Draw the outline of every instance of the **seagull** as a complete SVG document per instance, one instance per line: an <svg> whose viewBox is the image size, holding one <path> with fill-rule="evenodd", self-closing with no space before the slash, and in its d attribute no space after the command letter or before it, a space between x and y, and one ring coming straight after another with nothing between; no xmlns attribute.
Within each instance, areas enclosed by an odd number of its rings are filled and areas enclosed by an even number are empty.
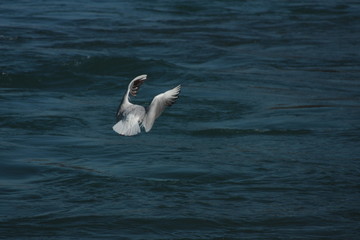
<svg viewBox="0 0 360 240"><path fill-rule="evenodd" d="M167 106L174 104L178 97L181 89L181 84L176 87L163 93L156 95L153 99L151 103L146 109L142 106L130 103L129 93L130 94L135 97L140 87L145 81L147 79L147 75L140 75L135 78L129 83L128 88L119 106L117 111L116 116L117 123L113 127L114 131L121 135L128 136L132 136L137 134L141 132L141 127L143 127L147 133L152 129L154 122L161 114Z"/></svg>

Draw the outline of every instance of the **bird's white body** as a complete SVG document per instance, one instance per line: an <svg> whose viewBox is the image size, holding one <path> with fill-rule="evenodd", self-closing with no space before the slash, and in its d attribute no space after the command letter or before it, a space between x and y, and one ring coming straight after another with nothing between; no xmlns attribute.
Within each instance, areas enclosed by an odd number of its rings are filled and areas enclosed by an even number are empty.
<svg viewBox="0 0 360 240"><path fill-rule="evenodd" d="M146 109L142 106L130 103L129 98L129 94L135 97L140 87L147 78L147 75L140 75L131 81L119 107L116 116L118 122L113 126L113 130L118 133L125 136L132 136L137 134L141 132L141 127L143 127L146 132L150 131L153 125L155 120L160 116L167 106L171 106L175 102L179 95L181 87L180 85L172 89L158 95L154 97L150 105Z"/></svg>

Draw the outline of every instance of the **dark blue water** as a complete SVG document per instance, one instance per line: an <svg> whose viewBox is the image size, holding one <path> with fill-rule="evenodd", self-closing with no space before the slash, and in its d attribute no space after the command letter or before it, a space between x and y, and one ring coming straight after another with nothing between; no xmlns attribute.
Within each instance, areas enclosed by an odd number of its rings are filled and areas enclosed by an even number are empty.
<svg viewBox="0 0 360 240"><path fill-rule="evenodd" d="M0 2L0 238L7 239L358 239L360 230L360 5L357 1L326 0L322 1L185 1L69 1L16 0ZM183 88L179 100L157 120L151 132L132 137L123 137L112 131L117 107L130 80L139 74L148 74L148 79L134 100L137 104L148 105L154 95L181 84Z"/></svg>

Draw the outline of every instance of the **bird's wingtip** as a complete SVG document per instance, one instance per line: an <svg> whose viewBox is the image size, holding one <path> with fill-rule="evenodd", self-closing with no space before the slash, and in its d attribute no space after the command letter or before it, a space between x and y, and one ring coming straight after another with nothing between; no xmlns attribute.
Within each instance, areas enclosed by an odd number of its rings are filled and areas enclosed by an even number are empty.
<svg viewBox="0 0 360 240"><path fill-rule="evenodd" d="M147 74L143 74L141 75L140 75L134 78L133 80L146 80L147 78Z"/></svg>

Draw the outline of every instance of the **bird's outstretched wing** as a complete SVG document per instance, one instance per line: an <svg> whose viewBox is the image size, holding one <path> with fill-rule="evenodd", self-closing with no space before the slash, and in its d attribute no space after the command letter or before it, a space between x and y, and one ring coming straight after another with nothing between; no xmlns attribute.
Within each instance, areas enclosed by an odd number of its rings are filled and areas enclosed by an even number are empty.
<svg viewBox="0 0 360 240"><path fill-rule="evenodd" d="M145 129L146 132L150 131L153 125L155 120L160 116L167 106L172 106L170 105L174 104L178 97L181 89L181 85L178 85L178 86L172 89L158 95L154 97L150 105L147 110L146 114L142 123L142 125Z"/></svg>
<svg viewBox="0 0 360 240"><path fill-rule="evenodd" d="M147 75L141 75L133 79L130 83L128 87L128 91L132 96L136 96L137 93L140 88L140 87L144 82L147 78Z"/></svg>
<svg viewBox="0 0 360 240"><path fill-rule="evenodd" d="M136 96L137 93L141 86L147 78L147 75L143 74L145 75L142 75L138 76L131 81L128 86L128 89L124 95L121 102L120 103L116 112L116 120L118 121L122 119L123 117L123 113L131 104L129 101L129 94L133 95L131 96Z"/></svg>

